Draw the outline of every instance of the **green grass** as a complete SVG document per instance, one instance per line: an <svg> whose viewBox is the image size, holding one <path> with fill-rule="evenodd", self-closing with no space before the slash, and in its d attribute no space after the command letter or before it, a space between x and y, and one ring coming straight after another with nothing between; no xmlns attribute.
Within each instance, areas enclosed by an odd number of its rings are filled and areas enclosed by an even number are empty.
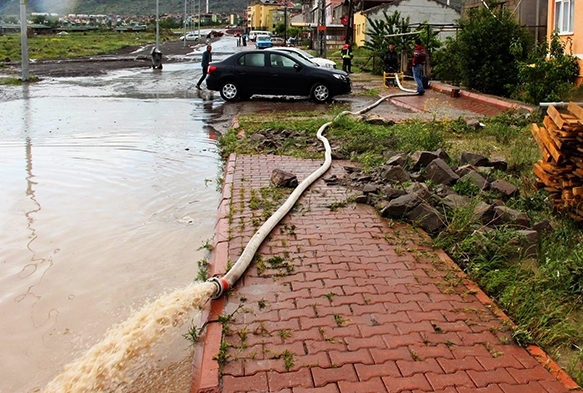
<svg viewBox="0 0 583 393"><path fill-rule="evenodd" d="M97 32L75 32L64 36L48 35L33 36L28 39L29 55L30 59L41 60L63 58L75 58L107 53L131 46L140 46L149 43L155 42L155 34L147 32L132 32L122 33L106 31L99 31ZM21 43L19 34L12 34L0 36L0 60L9 59L12 61L21 61ZM162 34L162 40L170 37Z"/></svg>

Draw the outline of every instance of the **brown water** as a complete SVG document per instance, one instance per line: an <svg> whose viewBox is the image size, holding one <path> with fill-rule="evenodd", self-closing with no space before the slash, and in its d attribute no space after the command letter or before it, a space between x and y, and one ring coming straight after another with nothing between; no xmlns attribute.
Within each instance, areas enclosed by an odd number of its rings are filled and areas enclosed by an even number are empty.
<svg viewBox="0 0 583 393"><path fill-rule="evenodd" d="M59 374L67 364L90 354L89 349L119 334L119 330L107 331L125 321L135 321L135 328L144 322L136 312L149 302L159 305L158 311L182 314L183 323L174 324L175 316L160 317L171 325L149 323L148 329L165 332L164 336L140 338L140 354L147 353L149 361L139 361L127 378L141 377L144 386L151 384L143 372L183 381L183 386L189 380L191 348L183 336L195 316L191 283L197 274L197 261L206 256L206 251L199 248L212 238L219 196L216 183L219 165L214 137L207 127L215 101L201 97L176 98L170 90L165 96L160 88L155 96L148 96L140 89L176 76L169 67L158 81L127 72L103 80L83 79L42 82L21 93L24 98L0 102L0 289L0 349L0 393L38 391ZM161 381L150 388L128 388L124 390L145 392L182 391ZM155 301L165 293L170 304L161 305ZM121 91L121 87L132 90L133 99ZM122 324L129 330L132 322ZM122 361L117 367L127 367Z"/></svg>

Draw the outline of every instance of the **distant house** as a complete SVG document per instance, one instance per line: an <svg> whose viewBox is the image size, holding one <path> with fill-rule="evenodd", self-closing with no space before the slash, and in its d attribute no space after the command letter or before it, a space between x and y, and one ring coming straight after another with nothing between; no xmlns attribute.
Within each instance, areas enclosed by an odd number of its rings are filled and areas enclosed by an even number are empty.
<svg viewBox="0 0 583 393"><path fill-rule="evenodd" d="M247 28L250 30L267 30L272 28L273 21L269 19L273 16L273 11L280 8L280 4L275 0L251 0L247 9Z"/></svg>
<svg viewBox="0 0 583 393"><path fill-rule="evenodd" d="M461 3L452 3L435 0L395 0L354 14L354 38L357 45L363 45L367 37L367 18L373 20L383 19L384 15L383 11L388 15L392 15L395 11L399 12L402 18L409 18L409 26L415 27L423 23L427 23L437 29L441 30L440 38L444 40L446 36L454 34L455 28L460 17Z"/></svg>
<svg viewBox="0 0 583 393"><path fill-rule="evenodd" d="M556 30L559 34L563 43L565 43L568 50L571 49L573 54L578 58L579 66L579 73L576 84L581 85L583 82L583 13L580 6L583 4L578 3L579 8L577 8L578 12L575 12L575 0L548 0L548 27L547 38L550 42L550 35Z"/></svg>

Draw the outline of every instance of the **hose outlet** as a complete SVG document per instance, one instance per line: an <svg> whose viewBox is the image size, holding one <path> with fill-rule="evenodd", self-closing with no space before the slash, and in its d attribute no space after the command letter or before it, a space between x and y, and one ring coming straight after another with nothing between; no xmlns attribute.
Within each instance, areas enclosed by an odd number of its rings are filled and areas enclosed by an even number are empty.
<svg viewBox="0 0 583 393"><path fill-rule="evenodd" d="M211 299L215 300L219 298L223 295L223 293L229 289L229 284L225 279L218 277L213 277L209 279L206 281L213 283L216 287L216 289L213 295L211 295Z"/></svg>

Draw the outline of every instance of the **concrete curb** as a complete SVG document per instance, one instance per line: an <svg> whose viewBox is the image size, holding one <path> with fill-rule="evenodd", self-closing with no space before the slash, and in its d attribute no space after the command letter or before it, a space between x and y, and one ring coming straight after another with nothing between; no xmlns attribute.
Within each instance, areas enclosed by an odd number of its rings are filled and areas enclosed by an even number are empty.
<svg viewBox="0 0 583 393"><path fill-rule="evenodd" d="M536 108L523 103L507 101L499 98L478 93L471 92L463 90L456 86L449 85L439 82L431 81L430 88L437 92L450 95L453 90L459 90L460 97L464 97L503 109L508 110L524 110L531 112Z"/></svg>

